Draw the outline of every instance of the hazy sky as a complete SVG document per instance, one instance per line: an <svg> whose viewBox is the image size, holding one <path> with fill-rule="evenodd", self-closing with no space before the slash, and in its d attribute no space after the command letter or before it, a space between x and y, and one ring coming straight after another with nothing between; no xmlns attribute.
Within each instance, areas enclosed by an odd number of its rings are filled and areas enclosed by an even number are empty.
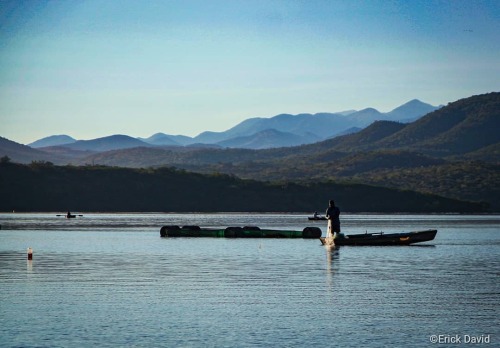
<svg viewBox="0 0 500 348"><path fill-rule="evenodd" d="M426 1L422 0L384 1L343 1L203 0L199 1L177 0L13 1L1 0L0 5L0 136L25 144L49 135L66 134L78 139L89 139L115 134L147 137L156 132L194 136L205 130L223 131L250 117L270 117L280 113L329 112L372 107L385 112L415 98L434 105L444 104L473 95L500 90L500 1Z"/></svg>

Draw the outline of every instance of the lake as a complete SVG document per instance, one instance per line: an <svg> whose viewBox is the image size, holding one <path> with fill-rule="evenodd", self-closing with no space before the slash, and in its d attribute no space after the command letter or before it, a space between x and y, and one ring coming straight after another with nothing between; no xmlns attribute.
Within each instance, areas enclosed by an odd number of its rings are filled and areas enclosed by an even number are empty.
<svg viewBox="0 0 500 348"><path fill-rule="evenodd" d="M438 229L436 240L412 246L347 247L325 248L318 240L280 239L160 238L159 230L162 225L199 225L205 227L257 225L264 228L301 230L307 226L318 226L326 233L326 222L309 222L305 214L86 214L75 219L66 219L53 213L21 214L0 214L0 346L5 347L389 347L418 347L454 343L469 344L475 342L500 346L500 215L411 215L341 214L343 233L388 232ZM33 261L27 261L27 247L33 248Z"/></svg>

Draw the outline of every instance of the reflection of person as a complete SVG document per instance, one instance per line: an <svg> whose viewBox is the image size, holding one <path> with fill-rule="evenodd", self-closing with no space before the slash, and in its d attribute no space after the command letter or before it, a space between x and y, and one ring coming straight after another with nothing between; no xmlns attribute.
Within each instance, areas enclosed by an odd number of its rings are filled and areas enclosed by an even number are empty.
<svg viewBox="0 0 500 348"><path fill-rule="evenodd" d="M339 208L335 206L334 200L330 200L329 202L329 206L325 213L326 217L328 220L328 233L327 237L333 237L335 232L336 233L340 233L341 232L340 225L340 220L339 218L340 212Z"/></svg>

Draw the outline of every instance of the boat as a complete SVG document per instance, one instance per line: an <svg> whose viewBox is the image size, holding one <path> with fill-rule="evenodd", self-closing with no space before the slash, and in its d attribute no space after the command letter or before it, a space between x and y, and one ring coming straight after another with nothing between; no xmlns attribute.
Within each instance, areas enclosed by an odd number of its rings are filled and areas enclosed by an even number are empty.
<svg viewBox="0 0 500 348"><path fill-rule="evenodd" d="M160 228L160 237L208 237L231 238L293 238L316 239L321 237L322 232L320 228L316 227L307 227L300 231L286 230L262 229L256 226L233 227L219 228L202 228L199 226L183 226L167 225Z"/></svg>
<svg viewBox="0 0 500 348"><path fill-rule="evenodd" d="M312 217L308 217L308 220L311 221L323 221L328 219L324 216L322 216L316 211L315 211Z"/></svg>
<svg viewBox="0 0 500 348"><path fill-rule="evenodd" d="M438 231L434 229L430 229L428 230L398 233L383 233L385 232L358 234L348 235L340 234L333 239L333 244L337 246L356 245L356 246L369 245L373 246L384 245L406 245L429 241L434 239ZM320 240L323 245L331 245L331 241L327 240L328 239L320 236Z"/></svg>

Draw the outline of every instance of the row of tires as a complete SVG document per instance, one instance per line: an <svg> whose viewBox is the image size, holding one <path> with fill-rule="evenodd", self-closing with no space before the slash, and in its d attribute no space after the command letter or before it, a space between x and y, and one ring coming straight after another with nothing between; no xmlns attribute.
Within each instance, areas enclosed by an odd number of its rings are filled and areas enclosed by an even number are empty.
<svg viewBox="0 0 500 348"><path fill-rule="evenodd" d="M256 226L232 227L228 227L224 229L203 229L198 226L192 225L184 226L180 227L175 225L169 225L161 227L160 231L160 237L214 237L237 238L302 238L311 239L321 237L322 232L320 228L316 227L307 227L300 231L263 230Z"/></svg>

